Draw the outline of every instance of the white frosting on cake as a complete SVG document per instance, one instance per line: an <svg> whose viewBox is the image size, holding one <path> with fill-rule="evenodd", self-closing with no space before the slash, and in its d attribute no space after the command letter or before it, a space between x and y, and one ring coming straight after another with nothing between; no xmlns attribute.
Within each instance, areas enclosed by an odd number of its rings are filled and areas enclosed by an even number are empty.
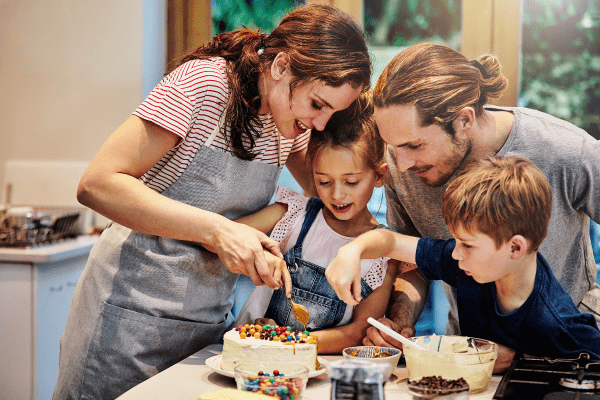
<svg viewBox="0 0 600 400"><path fill-rule="evenodd" d="M308 344L304 343L290 343L266 340L249 337L244 339L240 338L239 332L234 329L228 332L224 335L224 339L221 368L224 370L233 370L236 365L240 363L259 363L267 361L284 361L293 365L305 366L311 371L315 371L317 362L317 343Z"/></svg>

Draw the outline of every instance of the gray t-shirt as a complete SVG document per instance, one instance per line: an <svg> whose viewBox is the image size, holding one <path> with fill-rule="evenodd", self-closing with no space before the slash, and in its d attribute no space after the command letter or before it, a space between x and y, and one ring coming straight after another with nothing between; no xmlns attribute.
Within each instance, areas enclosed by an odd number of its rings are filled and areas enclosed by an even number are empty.
<svg viewBox="0 0 600 400"><path fill-rule="evenodd" d="M547 236L540 248L540 252L546 259L556 277L581 311L593 314L600 325L600 287L594 283L597 273L589 233L589 217L600 224L600 142L581 129L567 122L538 111L522 108L486 106L487 110L503 110L513 112L515 118L511 132L497 156L516 156L528 158L540 168L550 183L553 195L552 215ZM390 148L386 157L391 169L385 184L387 203L387 223L392 229L405 234L429 238L446 239L452 237L444 222L441 207L441 198L449 183L437 188L426 186L417 175L411 172L399 172L396 167L395 152ZM444 284L444 290L451 305L446 334L459 334L458 321L454 289ZM449 181L455 179L458 170Z"/></svg>

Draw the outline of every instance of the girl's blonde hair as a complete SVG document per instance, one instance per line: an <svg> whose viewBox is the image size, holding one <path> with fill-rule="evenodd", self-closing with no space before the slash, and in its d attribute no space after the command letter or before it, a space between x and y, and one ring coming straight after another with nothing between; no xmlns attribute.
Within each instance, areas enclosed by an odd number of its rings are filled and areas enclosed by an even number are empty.
<svg viewBox="0 0 600 400"><path fill-rule="evenodd" d="M500 71L500 63L496 57L488 54L480 57L476 60L470 61L457 51L447 46L434 43L422 43L405 49L392 59L379 78L374 89L374 105L380 108L395 105L415 105L420 117L421 125L425 127L434 124L441 124L448 133L454 134L452 123L463 109L469 106L474 108L477 118L483 114L483 106L492 98L499 98L509 82Z"/></svg>
<svg viewBox="0 0 600 400"><path fill-rule="evenodd" d="M497 249L515 235L521 235L530 242L530 252L537 252L547 233L552 207L552 193L548 181L539 168L528 159L517 157L490 157L479 161L467 168L449 185L442 198L442 210L445 222L451 231L456 231L459 227L468 232L480 232L491 237L495 242Z"/></svg>
<svg viewBox="0 0 600 400"><path fill-rule="evenodd" d="M334 113L326 125L323 131L313 129L307 151L307 161L311 167L323 148L339 148L348 149L360 158L365 166L378 173L380 168L385 162L385 154L386 146L379 133L373 117L373 107L372 96L370 92L365 92L360 95L348 109Z"/></svg>

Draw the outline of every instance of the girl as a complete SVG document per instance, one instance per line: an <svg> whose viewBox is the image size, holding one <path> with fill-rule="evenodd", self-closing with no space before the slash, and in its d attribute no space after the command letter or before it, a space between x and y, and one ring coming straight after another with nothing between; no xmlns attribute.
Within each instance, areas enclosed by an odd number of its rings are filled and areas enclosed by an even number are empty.
<svg viewBox="0 0 600 400"><path fill-rule="evenodd" d="M78 201L112 220L93 250L77 287L61 344L59 375L53 399L113 399L145 379L165 369L207 345L219 341L232 322L233 289L239 274L246 274L256 283L279 288L281 270L271 270L263 253L263 246L280 255L278 244L263 233L231 220L264 208L272 197L280 170L286 163L298 181L305 184L304 157L311 128L322 129L332 114L349 106L370 81L370 62L361 27L350 17L334 7L311 5L292 12L268 35L247 29L222 34L185 57L180 65L165 77L126 122L118 128L99 151L83 175L78 190ZM208 245L217 253L210 253L201 246Z"/></svg>
<svg viewBox="0 0 600 400"><path fill-rule="evenodd" d="M388 258L362 261L362 301L354 309L340 301L324 276L325 268L334 258L339 248L364 232L383 227L370 213L367 206L375 187L381 187L388 167L384 161L385 145L379 136L373 118L369 95L359 97L357 115L352 116L350 111L337 113L332 117L324 131L313 131L308 147L308 157L319 198L309 198L281 186L275 196L275 203L256 213L238 220L262 230L280 243L292 276L292 301L308 308L310 320L306 328L319 336L319 353L340 353L344 347L360 345L368 326L367 317L380 318L384 315L396 273L396 266L388 267ZM283 292L265 287L257 287L241 310L237 323L251 323L255 318L266 317L255 322L262 324L269 323L301 329L301 325L292 314L291 305Z"/></svg>

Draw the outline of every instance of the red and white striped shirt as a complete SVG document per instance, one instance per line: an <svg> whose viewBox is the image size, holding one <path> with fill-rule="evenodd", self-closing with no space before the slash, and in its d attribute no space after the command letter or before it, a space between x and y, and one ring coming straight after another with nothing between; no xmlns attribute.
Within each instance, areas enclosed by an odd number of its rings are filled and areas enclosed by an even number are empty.
<svg viewBox="0 0 600 400"><path fill-rule="evenodd" d="M218 57L208 60L192 60L182 65L161 80L133 114L154 123L174 133L182 139L179 144L168 152L163 158L140 178L148 187L161 192L178 179L202 145L211 135L224 111L229 94L225 69L227 64L223 58ZM278 140L279 134L271 115L258 116L263 126L260 137L256 141L252 152L257 153L255 160L276 165L278 164ZM310 132L306 132L293 139L281 138L281 169L285 163L289 154L306 148L310 137ZM211 146L226 152L231 152L221 131L215 138ZM226 135L231 131L226 125Z"/></svg>

